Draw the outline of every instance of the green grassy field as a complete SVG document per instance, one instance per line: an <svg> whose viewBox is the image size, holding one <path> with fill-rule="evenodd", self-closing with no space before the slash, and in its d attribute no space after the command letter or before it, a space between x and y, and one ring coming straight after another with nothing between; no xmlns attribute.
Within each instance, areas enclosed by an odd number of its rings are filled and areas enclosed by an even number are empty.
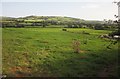
<svg viewBox="0 0 120 79"><path fill-rule="evenodd" d="M15 76L19 77L28 76L51 77L82 77L105 76L103 77L112 76L117 76L117 63L118 43L110 46L111 50L106 47L111 43L109 39L103 39L99 38L99 35L110 33L112 31L102 30L82 29L76 28L78 29L68 28L67 31L62 31L62 28L3 28L2 31L3 38L2 39L3 47L2 51L3 69L3 74L5 74L8 76ZM74 39L78 40L80 42L80 46L79 47L81 52L79 53L74 53L73 47L73 43L72 43ZM90 33L91 34L82 34L83 31Z"/></svg>

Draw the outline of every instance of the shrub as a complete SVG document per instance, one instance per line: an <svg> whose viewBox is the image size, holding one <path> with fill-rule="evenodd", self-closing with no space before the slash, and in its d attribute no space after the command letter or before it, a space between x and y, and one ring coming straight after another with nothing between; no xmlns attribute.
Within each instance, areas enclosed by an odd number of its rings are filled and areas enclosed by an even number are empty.
<svg viewBox="0 0 120 79"><path fill-rule="evenodd" d="M105 28L101 25L103 24L96 24L94 27L95 30L103 30Z"/></svg>
<svg viewBox="0 0 120 79"><path fill-rule="evenodd" d="M120 35L120 30L116 30L118 31L115 31L111 33L108 33L110 34L108 35L113 37L115 35Z"/></svg>
<svg viewBox="0 0 120 79"><path fill-rule="evenodd" d="M79 40L74 39L73 42L73 49L75 53L80 53L80 46L79 48L80 44Z"/></svg>

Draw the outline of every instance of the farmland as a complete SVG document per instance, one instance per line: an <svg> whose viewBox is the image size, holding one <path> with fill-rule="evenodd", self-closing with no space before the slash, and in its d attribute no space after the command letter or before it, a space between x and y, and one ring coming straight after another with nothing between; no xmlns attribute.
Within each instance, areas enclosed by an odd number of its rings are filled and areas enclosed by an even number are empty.
<svg viewBox="0 0 120 79"><path fill-rule="evenodd" d="M2 31L2 52L3 70L3 74L5 74L10 77L24 77L29 76L36 77L34 76L43 77L93 77L116 77L117 75L117 64L118 46L118 42L115 44L111 44L111 42L116 42L116 40L111 40L106 38L104 39L99 38L100 35L105 34L111 33L111 31L109 30L98 30L83 28L67 28L67 31L62 31L62 28L3 28ZM80 42L79 49L80 47L80 51L79 53L75 53L73 47L73 40L77 40ZM83 34L83 31L87 33L90 33L88 34ZM106 47L110 46L109 47L109 48Z"/></svg>

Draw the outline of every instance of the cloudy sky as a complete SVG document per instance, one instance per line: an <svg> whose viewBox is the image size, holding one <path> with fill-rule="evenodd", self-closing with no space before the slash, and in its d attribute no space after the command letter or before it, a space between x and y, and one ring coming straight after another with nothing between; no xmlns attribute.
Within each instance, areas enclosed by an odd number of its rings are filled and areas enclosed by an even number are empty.
<svg viewBox="0 0 120 79"><path fill-rule="evenodd" d="M113 0L2 0L2 12L0 12L0 15L5 16L14 17L18 17L31 15L44 16L65 16L79 18L87 20L98 20L109 19L113 19L111 20L115 19L114 16L116 13L117 15L117 6L111 2L115 1ZM114 0L117 1L119 0Z"/></svg>

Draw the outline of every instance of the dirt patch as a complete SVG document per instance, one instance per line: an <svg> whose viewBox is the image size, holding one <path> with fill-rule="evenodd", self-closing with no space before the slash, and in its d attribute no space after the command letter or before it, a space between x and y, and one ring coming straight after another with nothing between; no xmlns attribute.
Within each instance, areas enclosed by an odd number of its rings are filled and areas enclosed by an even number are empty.
<svg viewBox="0 0 120 79"><path fill-rule="evenodd" d="M88 51L80 50L80 53L84 53Z"/></svg>
<svg viewBox="0 0 120 79"><path fill-rule="evenodd" d="M15 67L13 67L8 70L15 76L13 77L27 77L31 76L31 68L27 67L23 67L17 66Z"/></svg>
<svg viewBox="0 0 120 79"><path fill-rule="evenodd" d="M23 61L20 62L24 63L24 66L18 66L10 67L9 70L12 75L12 76L17 77L27 77L31 76L31 67L29 65L30 63L28 59L28 54L29 53L25 52L21 55L24 55L22 56L23 60L22 58Z"/></svg>

